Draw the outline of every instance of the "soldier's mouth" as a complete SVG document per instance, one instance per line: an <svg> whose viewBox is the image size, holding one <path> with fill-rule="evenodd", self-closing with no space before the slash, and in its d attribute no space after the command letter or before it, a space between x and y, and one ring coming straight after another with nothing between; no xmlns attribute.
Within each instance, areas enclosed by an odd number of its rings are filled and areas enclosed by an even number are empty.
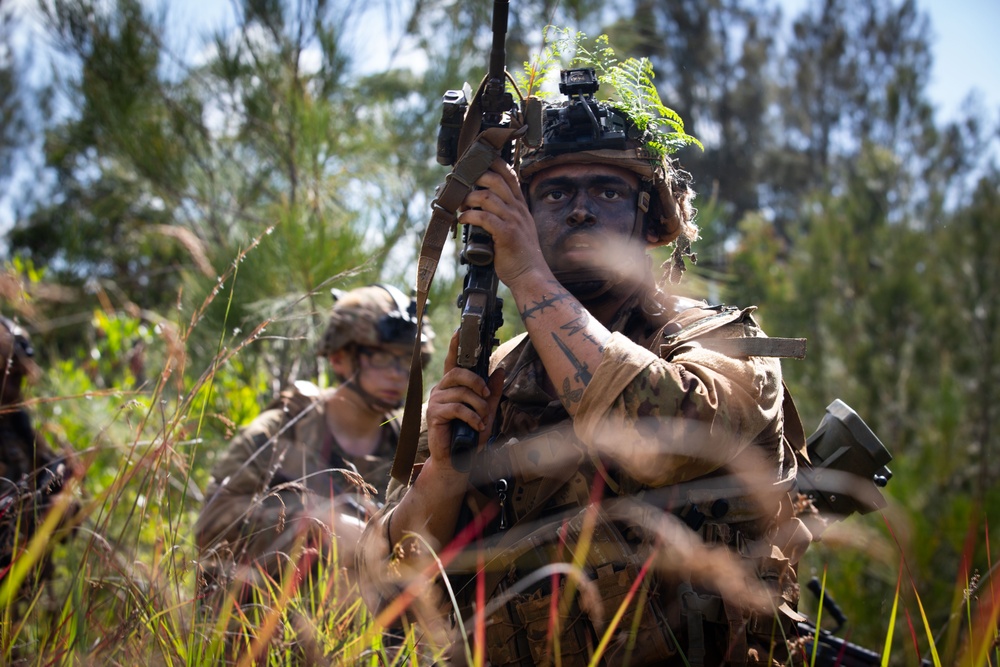
<svg viewBox="0 0 1000 667"><path fill-rule="evenodd" d="M590 251L599 248L601 244L590 234L577 232L572 234L561 243L564 252L568 252L576 250Z"/></svg>

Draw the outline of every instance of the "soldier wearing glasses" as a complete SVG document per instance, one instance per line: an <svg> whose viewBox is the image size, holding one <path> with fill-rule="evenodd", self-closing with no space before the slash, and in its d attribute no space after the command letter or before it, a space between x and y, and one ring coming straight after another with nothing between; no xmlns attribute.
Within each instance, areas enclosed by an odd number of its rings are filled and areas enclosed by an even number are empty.
<svg viewBox="0 0 1000 667"><path fill-rule="evenodd" d="M353 551L368 515L379 505L378 489L384 489L398 437L397 410L402 406L417 326L410 300L392 286L374 285L349 291L338 298L316 354L328 361L338 385L323 391L307 382L297 382L235 436L214 468L196 530L205 576L203 595L229 588L241 599L264 575L277 581L289 566L308 569L302 558L315 559L336 541L339 567L353 568ZM422 333L422 359L426 364L432 351L429 329Z"/></svg>

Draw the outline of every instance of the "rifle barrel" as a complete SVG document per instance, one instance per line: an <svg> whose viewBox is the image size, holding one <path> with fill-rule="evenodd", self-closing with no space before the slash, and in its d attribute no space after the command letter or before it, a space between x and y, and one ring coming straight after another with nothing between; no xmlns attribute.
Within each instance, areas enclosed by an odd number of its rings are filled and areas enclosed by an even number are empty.
<svg viewBox="0 0 1000 667"><path fill-rule="evenodd" d="M502 81L505 79L505 44L508 22L509 0L494 0L493 19L492 27L493 37L489 66L488 76L490 80L498 79Z"/></svg>

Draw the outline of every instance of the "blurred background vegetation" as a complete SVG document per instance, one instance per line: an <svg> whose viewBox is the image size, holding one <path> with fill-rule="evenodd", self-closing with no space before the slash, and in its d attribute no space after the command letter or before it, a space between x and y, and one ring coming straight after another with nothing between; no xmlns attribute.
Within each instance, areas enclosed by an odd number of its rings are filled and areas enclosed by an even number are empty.
<svg viewBox="0 0 1000 667"><path fill-rule="evenodd" d="M51 598L61 622L82 608L95 627L79 621L73 650L98 656L107 627L122 623L118 660L128 651L130 611L158 606L151 592L124 594L108 582L169 575L178 600L190 592L191 524L213 460L229 436L290 381L319 376L313 348L331 302L329 290L383 280L407 287L433 190L447 172L434 161L441 92L484 75L492 2L375 0L374 6L395 20L397 39L366 33L366 4L352 0L233 0L233 23L187 38L193 47L180 53L166 37L186 28L139 0L43 0L32 9L51 60L50 76L40 81L10 46L27 16L0 0L0 190L15 207L15 223L0 239L0 309L31 330L45 378L32 390L34 414L50 438L71 445L88 466L80 493L89 501L83 532L99 536L108 557L60 546L66 590ZM992 590L989 520L1000 511L1000 386L1000 188L998 111L971 102L957 119L941 122L927 94L931 58L928 19L911 0L817 0L786 22L769 0L563 0L517 0L511 7L507 60L512 70L537 53L548 22L608 36L622 55L651 58L662 98L706 146L679 154L696 181L702 238L683 290L716 302L759 305L760 321L772 335L809 337L808 359L784 364L807 430L818 423L828 402L839 397L856 409L894 455L888 510L836 526L805 560L801 577L823 576L848 615L850 639L881 650L899 578L902 582L892 664L913 665L933 640L945 663L961 649L966 621L963 593L978 580L973 599ZM456 261L443 260L430 314L441 341L455 325ZM14 177L24 155L40 147L43 160L28 187ZM419 66L378 67L386 51L419 55L393 60Z"/></svg>

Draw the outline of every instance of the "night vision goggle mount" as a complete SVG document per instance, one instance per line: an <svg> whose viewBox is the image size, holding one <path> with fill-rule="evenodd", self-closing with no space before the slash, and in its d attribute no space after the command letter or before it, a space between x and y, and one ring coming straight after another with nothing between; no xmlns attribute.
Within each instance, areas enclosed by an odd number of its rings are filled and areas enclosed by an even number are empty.
<svg viewBox="0 0 1000 667"><path fill-rule="evenodd" d="M559 91L568 97L561 105L545 107L540 123L533 122L534 109L541 111L541 103L533 97L525 101L525 113L528 118L529 131L525 139L528 146L536 146L541 142L532 139L540 129L544 137L543 152L548 155L579 151L605 149L622 150L626 148L629 137L626 117L607 104L593 98L600 86L594 68L561 69ZM442 99L442 112L437 141L437 162L442 165L453 165L457 160L459 136L468 109L471 91L467 88L462 90L447 90Z"/></svg>
<svg viewBox="0 0 1000 667"><path fill-rule="evenodd" d="M405 297L399 289L391 285L379 284L377 285L389 293L396 305L396 310L387 313L380 318L376 324L376 330L380 340L385 343L410 344L418 334L418 323L416 315L417 305L415 299Z"/></svg>
<svg viewBox="0 0 1000 667"><path fill-rule="evenodd" d="M612 149L625 150L628 137L625 116L613 111L611 107L594 99L594 94L600 88L594 68L561 70L559 90L569 98L562 105L545 109L543 122L544 150L546 154L556 154L586 150Z"/></svg>

